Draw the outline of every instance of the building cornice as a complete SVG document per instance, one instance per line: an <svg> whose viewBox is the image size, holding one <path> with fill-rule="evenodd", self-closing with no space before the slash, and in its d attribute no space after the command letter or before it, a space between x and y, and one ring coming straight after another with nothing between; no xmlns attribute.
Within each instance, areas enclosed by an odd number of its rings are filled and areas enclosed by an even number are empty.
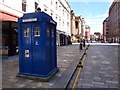
<svg viewBox="0 0 120 90"><path fill-rule="evenodd" d="M120 2L120 0L114 0L112 4L109 9L109 13L110 13L114 6L119 2Z"/></svg>
<svg viewBox="0 0 120 90"><path fill-rule="evenodd" d="M68 2L68 1L65 0L65 1L69 7L70 8L71 8Z"/></svg>
<svg viewBox="0 0 120 90"><path fill-rule="evenodd" d="M70 11L66 8L68 7L64 7L66 6L59 0L58 0L61 5L66 9L69 14L72 12L68 12ZM70 9L71 11L71 9L68 3L66 2L68 1L65 1Z"/></svg>

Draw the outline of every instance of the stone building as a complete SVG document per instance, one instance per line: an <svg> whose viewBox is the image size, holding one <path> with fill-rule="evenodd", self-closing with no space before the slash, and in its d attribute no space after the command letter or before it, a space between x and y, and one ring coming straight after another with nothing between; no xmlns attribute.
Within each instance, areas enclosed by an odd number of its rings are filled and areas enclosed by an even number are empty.
<svg viewBox="0 0 120 90"><path fill-rule="evenodd" d="M16 26L18 18L22 16L25 12L26 13L36 12L37 9L39 9L39 11L43 11L47 13L48 14L53 17L53 18L57 23L57 45L68 45L66 44L70 43L71 30L71 25L70 27L71 21L71 15L70 11L71 11L70 5L69 5L67 0L13 0L15 1L7 0L0 0L0 21L2 21L2 25L7 27L3 28L2 29L2 33L3 31L2 35L4 40L3 41L5 42L4 45L9 46L8 42L9 43L11 43L11 46L14 45L12 44L18 42L16 41L15 40L17 40L17 24ZM15 38L12 36L15 36L16 39L14 40L11 39ZM12 40L13 41L15 41L13 43L9 42ZM16 44L14 48L16 49L17 45ZM10 37L10 32L12 34ZM9 38L7 38L8 36ZM10 40L9 39L10 38Z"/></svg>
<svg viewBox="0 0 120 90"><path fill-rule="evenodd" d="M103 22L103 40L104 42L108 41L108 37L109 25L109 18L106 18Z"/></svg>
<svg viewBox="0 0 120 90"><path fill-rule="evenodd" d="M87 24L85 27L85 38L83 38L87 41L91 40L90 39L90 28Z"/></svg>
<svg viewBox="0 0 120 90"><path fill-rule="evenodd" d="M71 10L71 38L72 42L79 42L80 39L82 35L81 32L82 28L81 30L82 26L82 20L81 16L75 16L75 12L74 14L73 10Z"/></svg>
<svg viewBox="0 0 120 90"><path fill-rule="evenodd" d="M109 35L108 37L110 42L115 42L113 43L119 42L120 38L120 17L119 19L120 15L120 0L114 0L114 1L109 9L109 33L108 31Z"/></svg>
<svg viewBox="0 0 120 90"><path fill-rule="evenodd" d="M100 41L102 38L101 37L101 33L99 32L95 32L94 35L96 35L96 41Z"/></svg>
<svg viewBox="0 0 120 90"><path fill-rule="evenodd" d="M81 31L81 35L82 33L81 38L84 39L85 39L85 25L86 27L84 18L82 18Z"/></svg>

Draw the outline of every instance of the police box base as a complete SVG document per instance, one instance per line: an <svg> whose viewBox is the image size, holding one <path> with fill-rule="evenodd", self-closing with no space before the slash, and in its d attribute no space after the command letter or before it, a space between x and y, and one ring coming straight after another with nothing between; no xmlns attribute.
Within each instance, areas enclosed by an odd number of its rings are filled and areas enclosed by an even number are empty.
<svg viewBox="0 0 120 90"><path fill-rule="evenodd" d="M37 80L47 82L60 70L57 68L53 71L55 72L53 72L47 77L41 77L37 76L27 75L18 74L15 76L27 79Z"/></svg>

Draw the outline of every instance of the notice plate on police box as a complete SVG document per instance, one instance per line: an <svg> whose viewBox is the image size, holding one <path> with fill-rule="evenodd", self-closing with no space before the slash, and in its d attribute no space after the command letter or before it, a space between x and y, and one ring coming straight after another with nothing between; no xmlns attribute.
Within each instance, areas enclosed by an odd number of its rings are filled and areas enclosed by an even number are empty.
<svg viewBox="0 0 120 90"><path fill-rule="evenodd" d="M37 21L37 18L32 18L28 19L23 19L22 22L28 22Z"/></svg>

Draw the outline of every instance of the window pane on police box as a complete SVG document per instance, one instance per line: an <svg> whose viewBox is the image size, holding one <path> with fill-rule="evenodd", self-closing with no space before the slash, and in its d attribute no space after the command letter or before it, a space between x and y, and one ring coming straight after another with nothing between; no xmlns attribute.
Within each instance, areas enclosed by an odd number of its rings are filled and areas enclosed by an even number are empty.
<svg viewBox="0 0 120 90"><path fill-rule="evenodd" d="M29 36L29 28L25 28L24 31L24 35L25 37Z"/></svg>
<svg viewBox="0 0 120 90"><path fill-rule="evenodd" d="M40 36L40 27L35 27L34 30L34 36Z"/></svg>

